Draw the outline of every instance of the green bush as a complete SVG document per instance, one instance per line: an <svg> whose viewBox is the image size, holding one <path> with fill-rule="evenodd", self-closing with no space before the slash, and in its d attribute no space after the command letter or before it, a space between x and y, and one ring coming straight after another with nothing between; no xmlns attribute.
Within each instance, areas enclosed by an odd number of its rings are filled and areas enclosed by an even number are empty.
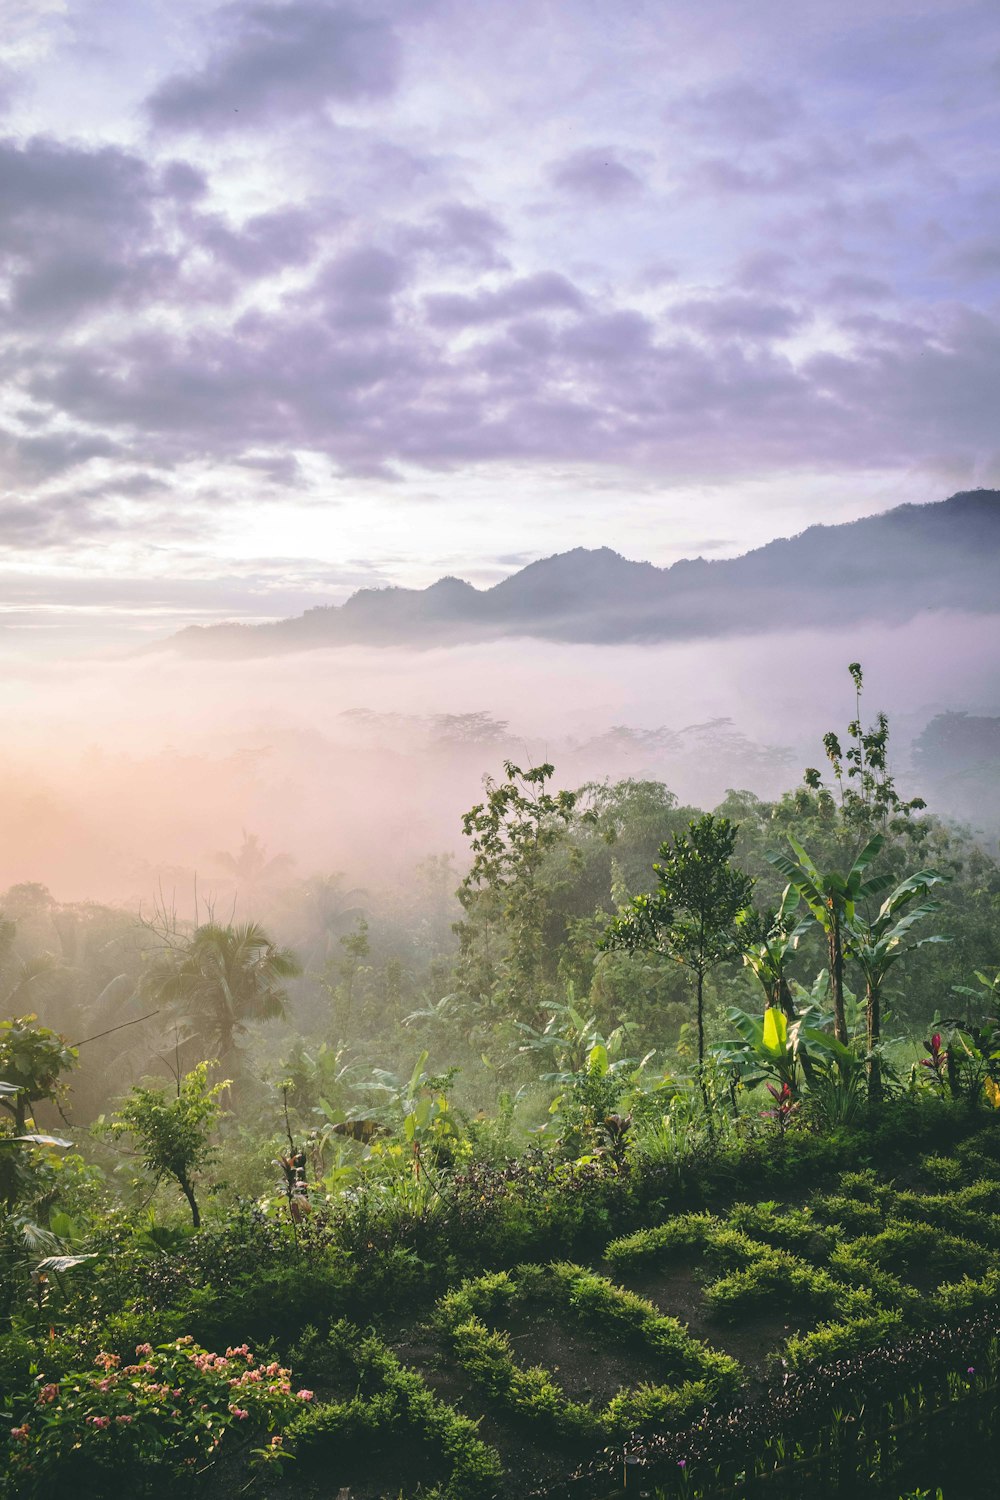
<svg viewBox="0 0 1000 1500"><path fill-rule="evenodd" d="M645 1228L611 1241L605 1251L605 1259L617 1270L648 1263L665 1264L675 1260L697 1261L703 1252L711 1234L722 1227L722 1221L708 1212L680 1214L655 1227Z"/></svg>
<svg viewBox="0 0 1000 1500"><path fill-rule="evenodd" d="M753 1203L740 1203L733 1206L727 1220L733 1228L774 1248L785 1249L811 1260L824 1260L836 1242L837 1234L833 1228L818 1221L811 1208L794 1208L782 1207L772 1201Z"/></svg>
<svg viewBox="0 0 1000 1500"><path fill-rule="evenodd" d="M846 1316L863 1313L872 1305L870 1295L860 1289L853 1289L834 1279L827 1271L813 1267L786 1252L769 1250L749 1264L722 1277L705 1288L705 1300L712 1313L721 1319L733 1321L740 1317L769 1313L775 1315L805 1317L829 1316L834 1313Z"/></svg>
<svg viewBox="0 0 1000 1500"><path fill-rule="evenodd" d="M663 1316L651 1303L578 1266L564 1263L549 1267L525 1266L512 1273L493 1273L466 1283L440 1300L436 1317L463 1372L493 1399L521 1417L561 1437L594 1442L620 1436L639 1425L694 1412L715 1397L737 1390L742 1375L737 1361L696 1341L676 1319ZM619 1392L602 1412L590 1404L569 1400L546 1369L519 1366L506 1333L489 1327L484 1320L502 1315L515 1306L544 1306L621 1346L654 1357L668 1379L680 1381L677 1386L648 1384Z"/></svg>
<svg viewBox="0 0 1000 1500"><path fill-rule="evenodd" d="M793 1335L786 1343L780 1356L774 1355L774 1360L797 1370L809 1365L831 1363L867 1350L900 1334L905 1326L900 1312L883 1310L872 1314L851 1318L842 1321L823 1323L810 1332Z"/></svg>
<svg viewBox="0 0 1000 1500"><path fill-rule="evenodd" d="M362 1337L354 1326L342 1321L328 1335L325 1374L342 1374L348 1369L360 1388L350 1400L322 1402L301 1413L288 1429L285 1438L304 1465L328 1469L332 1458L343 1463L363 1461L373 1441L384 1447L395 1442L422 1453L432 1467L444 1468L446 1476L438 1492L442 1500L488 1500L495 1493L503 1473L498 1453L479 1439L475 1424L436 1397L417 1372L407 1369L375 1336ZM303 1341L304 1352L311 1352L315 1368L323 1365L323 1354L314 1329Z"/></svg>

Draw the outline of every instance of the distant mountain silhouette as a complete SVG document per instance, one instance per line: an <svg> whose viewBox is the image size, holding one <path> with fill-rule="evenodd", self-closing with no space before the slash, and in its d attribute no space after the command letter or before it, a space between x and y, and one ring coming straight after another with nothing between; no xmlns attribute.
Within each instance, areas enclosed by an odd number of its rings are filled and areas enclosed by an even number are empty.
<svg viewBox="0 0 1000 1500"><path fill-rule="evenodd" d="M534 563L484 591L450 576L423 590L391 587L358 591L341 606L319 606L295 618L259 625L228 624L188 627L166 644L186 654L208 656L255 656L351 644L433 645L514 636L594 643L665 640L752 633L770 629L853 623L863 619L901 622L924 610L956 609L990 613L1000 610L1000 490L974 490L934 504L907 505L850 523L813 526L793 538L777 540L733 560L684 559L667 568L627 560L609 548L572 550Z"/></svg>

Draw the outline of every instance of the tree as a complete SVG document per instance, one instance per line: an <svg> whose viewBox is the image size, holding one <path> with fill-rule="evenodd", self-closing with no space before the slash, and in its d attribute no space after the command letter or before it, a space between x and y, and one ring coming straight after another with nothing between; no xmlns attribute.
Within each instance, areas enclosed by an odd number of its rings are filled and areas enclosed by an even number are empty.
<svg viewBox="0 0 1000 1500"><path fill-rule="evenodd" d="M822 930L827 941L830 982L836 1040L846 1047L849 1041L844 1001L844 976L845 930L855 919L859 904L881 895L892 885L894 876L882 874L866 878L867 868L884 847L885 837L877 833L863 848L846 876L834 871L821 873L799 842L789 834L789 842L798 858L796 862L780 851L767 851L765 856L785 878L805 901L813 919Z"/></svg>
<svg viewBox="0 0 1000 1500"><path fill-rule="evenodd" d="M855 716L848 726L849 743L845 753L839 736L833 730L824 735L823 742L838 788L841 814L847 826L867 837L875 831L899 831L905 828L913 812L925 809L926 803L918 797L906 802L898 793L888 765L889 724L886 715L880 712L872 725L865 729L861 722L861 699L863 688L863 671L860 663L854 662L847 667L855 687ZM807 768L804 774L804 784L816 791L822 789L822 776L817 768Z"/></svg>
<svg viewBox="0 0 1000 1500"><path fill-rule="evenodd" d="M216 864L226 871L231 883L240 891L245 892L249 902L253 903L260 895L270 889L289 872L294 862L291 857L284 853L269 857L266 848L256 834L249 834L244 828L240 850L234 855L223 850L215 854Z"/></svg>
<svg viewBox="0 0 1000 1500"><path fill-rule="evenodd" d="M879 1053L881 1037L881 996L885 981L892 967L905 955L926 944L948 942L947 938L935 934L907 944L910 930L927 916L940 910L940 904L932 900L922 900L920 905L910 910L913 902L927 896L928 890L948 877L934 870L924 869L899 884L884 901L876 917L870 920L857 911L846 920L846 952L856 961L864 976L866 991L868 1072L868 1093L870 1106L878 1106L882 1096L881 1059Z"/></svg>
<svg viewBox="0 0 1000 1500"><path fill-rule="evenodd" d="M34 1103L47 1099L57 1099L61 1091L61 1075L71 1069L77 1061L77 1050L55 1031L37 1024L37 1016L31 1014L0 1021L0 1079L14 1091L0 1090L0 1106L13 1116L17 1134L23 1134Z"/></svg>
<svg viewBox="0 0 1000 1500"><path fill-rule="evenodd" d="M201 1217L194 1190L194 1178L214 1159L216 1152L209 1139L210 1133L220 1114L219 1096L229 1085L229 1080L222 1081L209 1088L207 1084L208 1070L215 1065L204 1060L177 1082L175 1097L171 1098L167 1090L135 1086L112 1118L107 1130L114 1136L130 1135L138 1146L145 1167L158 1182L167 1177L174 1178L189 1205L195 1230L200 1227Z"/></svg>
<svg viewBox="0 0 1000 1500"><path fill-rule="evenodd" d="M293 952L277 947L258 922L222 926L211 922L198 927L185 943L159 951L141 985L145 995L156 1003L168 1006L187 1021L191 1035L201 1038L229 1071L239 1073L238 1038L246 1034L251 1023L280 1019L284 1015L288 997L282 981L296 976L302 971Z"/></svg>
<svg viewBox="0 0 1000 1500"><path fill-rule="evenodd" d="M737 917L750 903L752 880L730 863L738 830L728 819L706 814L690 823L688 829L660 847L660 862L653 866L660 884L652 893L634 897L628 910L612 922L601 944L602 948L622 948L632 952L650 950L663 952L691 971L695 980L698 1042L698 1074L703 1100L708 1105L705 1077L704 982L709 971L740 952Z"/></svg>
<svg viewBox="0 0 1000 1500"><path fill-rule="evenodd" d="M504 781L485 778L487 797L462 817L463 831L471 839L472 865L457 894L466 916L457 926L465 972L479 991L495 989L499 971L497 956L491 949L493 926L501 926L510 944L506 958L507 998L521 1013L535 1013L538 1008L537 986L544 973L547 902L537 880L545 855L564 838L573 818L578 794L564 790L554 794L546 790L555 768L547 763L525 770L506 760ZM482 972L475 974L477 958L482 960Z"/></svg>

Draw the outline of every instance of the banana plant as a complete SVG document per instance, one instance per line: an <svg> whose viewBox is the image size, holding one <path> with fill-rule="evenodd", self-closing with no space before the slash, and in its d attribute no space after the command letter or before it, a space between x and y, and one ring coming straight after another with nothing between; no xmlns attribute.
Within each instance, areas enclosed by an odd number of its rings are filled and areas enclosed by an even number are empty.
<svg viewBox="0 0 1000 1500"><path fill-rule="evenodd" d="M810 1003L792 1023L778 1006L768 1007L762 1018L734 1006L728 1009L727 1016L738 1036L716 1048L716 1057L724 1064L737 1069L744 1086L751 1088L774 1078L796 1098L804 1080L811 1092L826 1080L835 1081L848 1075L857 1064L852 1050L830 1034L815 1006Z"/></svg>
<svg viewBox="0 0 1000 1500"><path fill-rule="evenodd" d="M740 938L742 961L755 975L764 993L765 1008L780 1007L790 1023L795 1021L795 1009L786 974L786 964L789 954L797 947L800 938L812 924L812 916L795 921L795 915L802 897L794 885L790 884L784 888L778 909L770 908L761 913L752 907L745 908L735 919Z"/></svg>
<svg viewBox="0 0 1000 1500"><path fill-rule="evenodd" d="M948 942L949 938L936 933L908 942L911 930L921 921L940 910L940 902L924 899L932 887L949 878L933 869L923 869L899 884L884 901L876 917L870 921L855 908L845 921L845 951L857 964L864 978L867 1027L868 1097L870 1106L877 1106L882 1099L881 1032L881 997L886 978L896 963L909 953L923 946Z"/></svg>
<svg viewBox="0 0 1000 1500"><path fill-rule="evenodd" d="M881 851L885 842L884 834L876 834L862 849L846 876L836 871L821 872L802 846L793 836L788 837L797 860L779 851L767 851L766 858L786 879L804 900L813 919L826 937L836 1040L846 1046L849 1040L844 1004L844 926L853 922L861 904L882 895L892 886L894 877L885 874L866 877L868 868Z"/></svg>

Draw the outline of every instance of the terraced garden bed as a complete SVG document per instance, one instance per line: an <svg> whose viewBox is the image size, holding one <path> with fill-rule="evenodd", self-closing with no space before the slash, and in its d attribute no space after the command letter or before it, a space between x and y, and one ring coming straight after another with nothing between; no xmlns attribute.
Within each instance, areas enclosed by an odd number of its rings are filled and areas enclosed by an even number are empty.
<svg viewBox="0 0 1000 1500"><path fill-rule="evenodd" d="M352 1500L433 1492L448 1500L477 1500L526 1492L612 1495L639 1457L666 1493L715 1495L708 1455L676 1456L676 1444L719 1421L746 1428L744 1468L755 1484L788 1468L791 1449L825 1441L815 1412L797 1433L756 1432L746 1413L776 1399L790 1378L804 1389L844 1376L847 1406L864 1385L866 1361L881 1361L896 1374L866 1395L868 1414L855 1433L854 1463L870 1438L891 1485L892 1446L885 1433L926 1413L929 1423L993 1397L999 1361L990 1321L1000 1308L1000 1137L984 1130L943 1158L924 1158L904 1189L870 1171L844 1173L836 1183L792 1205L768 1199L735 1204L723 1213L683 1212L609 1241L593 1264L525 1264L460 1281L404 1322L363 1333L344 1324L303 1343L297 1377L315 1383L320 1398L287 1435L298 1460L274 1493L307 1493L321 1471L324 1495L346 1489ZM978 1352L974 1363L947 1343L948 1330L966 1329ZM875 1421L882 1393L894 1406L877 1417L885 1430L877 1441L863 1423ZM847 1469L830 1448L830 1482ZM823 1495L817 1458L809 1494ZM909 1354L893 1363L892 1349L905 1345Z"/></svg>

